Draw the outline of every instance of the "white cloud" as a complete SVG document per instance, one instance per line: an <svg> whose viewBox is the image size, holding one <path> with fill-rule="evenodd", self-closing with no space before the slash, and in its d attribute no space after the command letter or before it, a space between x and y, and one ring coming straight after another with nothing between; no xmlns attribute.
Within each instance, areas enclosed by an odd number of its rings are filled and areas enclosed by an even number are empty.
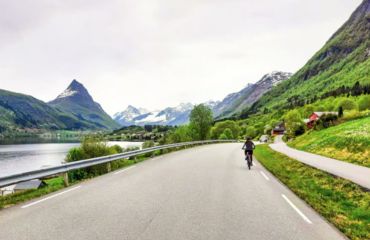
<svg viewBox="0 0 370 240"><path fill-rule="evenodd" d="M0 88L26 93L46 101L55 98L75 78L83 83L98 102L110 113L121 110L128 104L153 109L176 105L181 102L201 102L211 99L221 99L228 93L239 90L249 82L255 82L264 74L273 70L296 71L307 61L344 22L361 1L334 0L320 1L282 0L278 1L264 0L257 1L247 0L186 0L151 0L131 1L127 0L91 1L77 0L59 1L55 0L41 1L32 0L14 1L0 0Z"/></svg>

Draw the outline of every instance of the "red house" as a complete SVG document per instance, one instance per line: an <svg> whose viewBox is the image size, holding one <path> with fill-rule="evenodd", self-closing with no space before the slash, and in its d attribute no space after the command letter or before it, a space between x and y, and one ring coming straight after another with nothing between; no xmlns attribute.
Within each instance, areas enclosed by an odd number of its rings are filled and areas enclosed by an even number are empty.
<svg viewBox="0 0 370 240"><path fill-rule="evenodd" d="M338 113L336 112L315 112L311 114L309 118L304 120L304 121L309 129L313 128L315 122L320 119L323 115L338 115Z"/></svg>

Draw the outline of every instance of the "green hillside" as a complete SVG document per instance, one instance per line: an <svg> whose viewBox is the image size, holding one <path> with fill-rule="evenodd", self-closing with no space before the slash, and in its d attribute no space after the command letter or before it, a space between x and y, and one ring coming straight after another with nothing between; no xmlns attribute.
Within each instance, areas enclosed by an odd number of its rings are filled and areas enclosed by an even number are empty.
<svg viewBox="0 0 370 240"><path fill-rule="evenodd" d="M368 167L370 167L370 116L362 119L350 121L333 127L318 131L310 131L303 135L296 138L293 142L289 143L290 146L302 150L345 161Z"/></svg>
<svg viewBox="0 0 370 240"><path fill-rule="evenodd" d="M335 90L343 86L350 87L354 86L357 81L362 85L370 85L370 0L364 0L350 18L329 40L322 49L315 54L307 63L307 64L289 79L280 84L267 93L257 102L251 107L245 108L241 117L267 109L269 111L297 106L300 106L317 98L328 92Z"/></svg>
<svg viewBox="0 0 370 240"><path fill-rule="evenodd" d="M113 120L103 109L97 102L95 102L87 90L82 84L75 80L73 80L66 90L62 93L54 100L48 103L48 104L54 108L67 113L74 116L78 119L82 121L86 121L93 125L96 129L106 129L110 130L117 129L121 126Z"/></svg>
<svg viewBox="0 0 370 240"><path fill-rule="evenodd" d="M0 89L0 132L13 129L22 128L28 128L49 129L53 130L60 129L81 129L94 127L90 124L79 120L71 115L59 111L51 107L47 104L31 96L12 92Z"/></svg>

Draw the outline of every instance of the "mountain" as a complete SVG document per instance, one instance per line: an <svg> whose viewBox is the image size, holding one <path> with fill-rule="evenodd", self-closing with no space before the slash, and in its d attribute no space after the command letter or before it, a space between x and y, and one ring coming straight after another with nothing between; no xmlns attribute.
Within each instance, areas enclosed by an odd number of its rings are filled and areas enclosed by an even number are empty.
<svg viewBox="0 0 370 240"><path fill-rule="evenodd" d="M119 112L113 115L113 119L122 126L126 126L135 125L135 123L134 119L149 112L145 109L141 108L136 108L130 105L124 110L125 111Z"/></svg>
<svg viewBox="0 0 370 240"><path fill-rule="evenodd" d="M114 129L119 128L119 124L114 121L102 108L100 104L96 103L83 85L77 81L73 80L66 90L59 95L56 99L48 103L51 106L59 111L68 113L74 116L79 120L88 122L98 129Z"/></svg>
<svg viewBox="0 0 370 240"><path fill-rule="evenodd" d="M63 129L89 129L95 127L87 122L81 121L72 115L55 109L44 102L31 96L0 89L0 132L3 132L7 130L28 129L48 129L52 130Z"/></svg>
<svg viewBox="0 0 370 240"><path fill-rule="evenodd" d="M253 84L248 84L245 88L238 92L230 94L215 106L213 108L214 113L215 117L219 118L226 117L230 116L243 110L245 107L250 106L254 103L265 93L269 91L272 87L276 86L283 81L289 79L292 74L287 72L275 71L265 75L257 82Z"/></svg>
<svg viewBox="0 0 370 240"><path fill-rule="evenodd" d="M249 84L239 92L230 94L221 101L209 101L202 103L212 109L215 117L227 117L242 110L246 106L250 106L260 98L264 93L268 91L274 86L287 79L291 76L291 73L275 71L265 75L255 84ZM148 125L170 125L172 126L185 124L189 122L189 115L194 106L192 103L183 103L176 107L169 107L162 110L149 112L145 110L141 110L130 105L124 111L114 114L113 119L122 126L139 125L139 126Z"/></svg>
<svg viewBox="0 0 370 240"><path fill-rule="evenodd" d="M194 106L190 103L183 103L175 107L168 107L162 110L152 111L150 112L144 109L136 108L132 106L128 106L123 112L117 113L113 116L115 121L123 126L137 125L141 126L146 125L169 125L173 126L186 124L189 120L189 115Z"/></svg>
<svg viewBox="0 0 370 240"><path fill-rule="evenodd" d="M250 108L246 108L241 116L245 117L249 115L264 110L270 111L298 106L308 102L311 102L329 92L334 91L342 87L353 87L357 82L362 85L370 84L370 0L364 0L351 16L348 20L304 66L288 80L280 84L264 95L254 104Z"/></svg>

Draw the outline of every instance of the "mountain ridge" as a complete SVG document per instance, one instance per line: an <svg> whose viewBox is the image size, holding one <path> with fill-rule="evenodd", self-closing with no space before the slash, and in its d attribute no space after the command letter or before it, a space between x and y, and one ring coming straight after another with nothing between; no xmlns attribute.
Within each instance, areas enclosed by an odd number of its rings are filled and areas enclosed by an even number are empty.
<svg viewBox="0 0 370 240"><path fill-rule="evenodd" d="M78 120L78 119L71 115L55 109L44 102L32 96L0 89L0 132L4 132L9 130L30 129L47 129L54 130L63 129L67 130L72 129L76 130L93 128L94 127L87 122Z"/></svg>
<svg viewBox="0 0 370 240"><path fill-rule="evenodd" d="M287 79L291 76L291 73L279 71L274 71L263 75L264 76L255 83L248 83L246 87L241 90L241 91L229 94L221 101L208 101L203 104L211 108L215 117L225 117L242 110L243 106L252 104L264 93L281 82ZM182 125L188 123L190 113L194 105L190 103L181 103L177 106L173 107L168 107L162 110L142 112L137 108L131 105L130 105L124 110L113 115L114 120L122 126L141 125L139 126L148 125Z"/></svg>
<svg viewBox="0 0 370 240"><path fill-rule="evenodd" d="M288 79L292 76L292 73L280 71L274 71L263 75L262 78L255 83L248 83L246 87L241 90L241 91L227 95L219 104L215 106L214 111L216 118L221 118L228 117L241 111L247 106L249 106L256 102L263 94L267 92L275 86Z"/></svg>
<svg viewBox="0 0 370 240"><path fill-rule="evenodd" d="M96 126L96 128L106 129L110 129L110 130L118 128L119 126L103 109L100 104L94 101L92 97L84 86L76 80L74 79L68 87L55 99L47 103L51 106L64 112L71 114L81 120L87 121Z"/></svg>
<svg viewBox="0 0 370 240"><path fill-rule="evenodd" d="M356 82L365 85L370 84L370 46L370 0L364 0L349 18L332 36L324 45L321 49L314 54L305 65L294 74L290 79L275 87L270 91L265 94L253 105L244 109L240 117L245 118L252 114L265 110L269 111L281 109L288 109L293 106L298 106L311 101L331 91L333 91L341 87L353 87Z"/></svg>

